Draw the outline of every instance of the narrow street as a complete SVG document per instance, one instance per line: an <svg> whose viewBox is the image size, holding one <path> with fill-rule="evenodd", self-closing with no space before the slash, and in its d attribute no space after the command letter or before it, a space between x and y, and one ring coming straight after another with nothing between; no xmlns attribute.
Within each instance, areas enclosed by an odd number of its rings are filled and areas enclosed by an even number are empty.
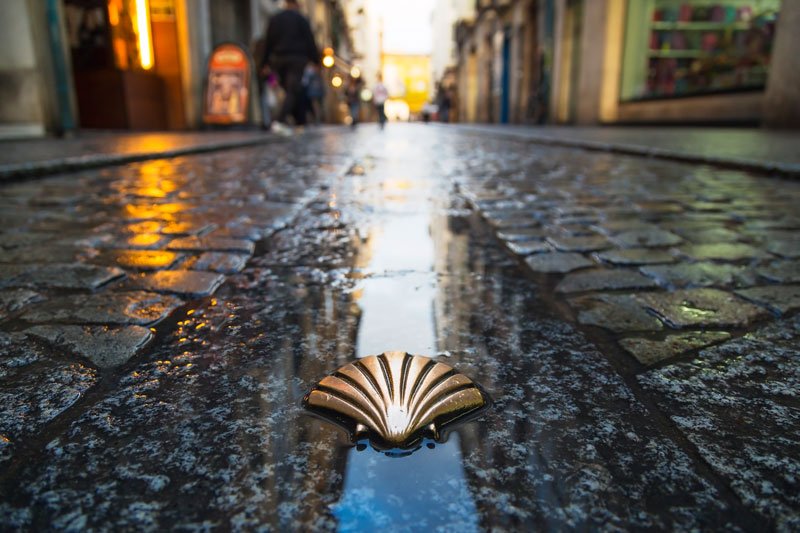
<svg viewBox="0 0 800 533"><path fill-rule="evenodd" d="M358 531L605 530L800 530L800 214L800 182L709 166L551 146L444 125L390 124L384 132L369 123L356 129L328 128L262 146L143 162L0 185L0 521L2 530ZM434 357L476 381L492 399L491 407L438 442L427 439L412 453L384 454L303 410L302 398L320 379L358 358L395 350Z"/></svg>

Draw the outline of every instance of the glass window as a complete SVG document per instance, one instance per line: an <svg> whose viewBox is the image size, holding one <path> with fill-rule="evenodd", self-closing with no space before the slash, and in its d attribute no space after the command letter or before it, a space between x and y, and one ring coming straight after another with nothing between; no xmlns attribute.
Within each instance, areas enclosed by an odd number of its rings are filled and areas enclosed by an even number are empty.
<svg viewBox="0 0 800 533"><path fill-rule="evenodd" d="M704 0L629 0L628 5L621 91L621 101L682 96L724 91L763 88L765 84L780 0L730 0L723 2Z"/></svg>

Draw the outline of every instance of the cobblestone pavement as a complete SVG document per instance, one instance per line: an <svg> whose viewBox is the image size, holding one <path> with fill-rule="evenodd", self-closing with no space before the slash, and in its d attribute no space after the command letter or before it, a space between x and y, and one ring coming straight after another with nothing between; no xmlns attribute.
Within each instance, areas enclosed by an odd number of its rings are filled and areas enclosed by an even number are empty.
<svg viewBox="0 0 800 533"><path fill-rule="evenodd" d="M795 530L800 528L800 352L800 215L800 183L705 167L530 144L424 125L392 125L386 130L328 131L281 144L136 164L0 187L0 523L8 530L136 530L372 529L465 531L487 529L688 529ZM386 456L303 413L299 400L317 380L355 358L392 349L436 356L482 384L495 403L482 417L404 457Z"/></svg>

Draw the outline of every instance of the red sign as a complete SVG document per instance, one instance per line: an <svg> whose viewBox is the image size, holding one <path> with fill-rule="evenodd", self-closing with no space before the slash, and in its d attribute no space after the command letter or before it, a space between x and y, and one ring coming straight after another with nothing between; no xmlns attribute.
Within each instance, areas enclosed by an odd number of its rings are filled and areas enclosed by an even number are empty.
<svg viewBox="0 0 800 533"><path fill-rule="evenodd" d="M223 44L216 47L209 58L207 70L208 74L205 94L204 121L210 124L240 124L247 121L250 84L250 60L248 55L240 46L233 44Z"/></svg>

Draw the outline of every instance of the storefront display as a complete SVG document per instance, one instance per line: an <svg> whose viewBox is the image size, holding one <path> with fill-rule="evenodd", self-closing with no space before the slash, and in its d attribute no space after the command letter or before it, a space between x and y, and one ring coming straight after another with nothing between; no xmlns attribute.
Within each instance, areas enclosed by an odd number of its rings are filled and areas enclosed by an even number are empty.
<svg viewBox="0 0 800 533"><path fill-rule="evenodd" d="M717 2L709 1L643 0L629 0L629 5L624 57L621 99L625 101L693 95L735 90L760 89L765 86L780 0L761 0Z"/></svg>
<svg viewBox="0 0 800 533"><path fill-rule="evenodd" d="M151 0L65 0L64 6L67 32L71 48L74 84L80 125L85 128L156 130L168 127L168 113L174 108L167 102L180 104L180 72L174 47L175 37L174 22L165 22L164 18L172 13L173 2L166 0L155 2L157 21L151 20ZM160 40L161 61L157 61L157 46ZM181 124L176 119L172 124Z"/></svg>

